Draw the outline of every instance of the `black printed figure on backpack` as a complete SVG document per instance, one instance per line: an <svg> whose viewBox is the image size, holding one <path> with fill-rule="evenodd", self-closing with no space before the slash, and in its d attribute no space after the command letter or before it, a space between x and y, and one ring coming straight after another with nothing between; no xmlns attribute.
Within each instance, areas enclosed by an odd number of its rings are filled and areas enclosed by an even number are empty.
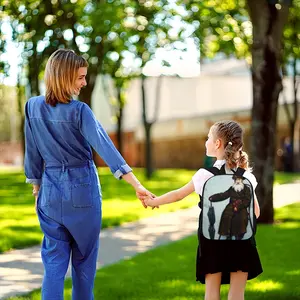
<svg viewBox="0 0 300 300"><path fill-rule="evenodd" d="M229 202L225 208L222 214L221 218L218 232L220 236L224 236L227 239L232 239L233 236L237 240L241 240L246 232L248 224L248 208L251 202L251 192L250 187L243 183L243 177L238 175L233 175L232 179L234 180L233 185L225 192L212 195L208 199L212 202L216 202L223 201L229 198Z"/></svg>

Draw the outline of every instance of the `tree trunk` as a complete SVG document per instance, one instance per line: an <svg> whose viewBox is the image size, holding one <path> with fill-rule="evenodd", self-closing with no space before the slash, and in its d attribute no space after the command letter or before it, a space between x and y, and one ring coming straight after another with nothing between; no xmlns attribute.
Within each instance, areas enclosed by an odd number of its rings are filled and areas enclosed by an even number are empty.
<svg viewBox="0 0 300 300"><path fill-rule="evenodd" d="M297 92L298 88L297 77L297 64L296 66L297 59L298 58L294 57L293 66L293 74L292 78L293 84L293 104L289 105L285 96L285 94L283 94L284 103L284 107L288 121L289 126L290 136L289 134L290 140L291 152L286 155L290 155L285 159L289 160L290 167L291 166L289 171L292 172L296 172L298 169L298 159L299 161L298 153L299 153L298 149L299 145L297 144L298 140L297 135L297 131L298 109L298 105ZM290 111L290 107L288 106L291 106L292 114Z"/></svg>
<svg viewBox="0 0 300 300"><path fill-rule="evenodd" d="M33 54L33 56L29 57L28 62L28 80L30 87L30 96L36 96L40 95L39 82L40 64L40 60L36 51L34 51Z"/></svg>
<svg viewBox="0 0 300 300"><path fill-rule="evenodd" d="M295 157L296 166L295 171L298 172L300 171L300 119L298 118L296 123L295 126L295 142L296 140L294 151L294 159Z"/></svg>
<svg viewBox="0 0 300 300"><path fill-rule="evenodd" d="M22 157L22 165L24 164L25 150L25 142L24 129L24 125L25 121L24 112L23 108L24 108L23 98L24 96L21 85L20 84L20 74L18 74L17 89L17 93L18 109L20 117L20 128L19 126L20 138L21 148L23 156Z"/></svg>
<svg viewBox="0 0 300 300"><path fill-rule="evenodd" d="M283 106L285 110L288 122L289 128L289 139L288 141L284 141L284 148L283 152L284 166L283 170L286 172L291 172L295 171L296 168L295 163L296 163L295 156L295 129L297 118L297 105L292 107L293 115L293 117L290 111L290 106L286 98L283 89L282 94L284 100L283 105ZM287 146L285 143L290 143L290 151L287 151Z"/></svg>
<svg viewBox="0 0 300 300"><path fill-rule="evenodd" d="M145 77L143 74L141 77L141 82L142 102L142 109L143 109L142 113L142 117L144 126L145 134L145 157L146 177L148 179L150 179L153 173L152 158L151 137L151 128L153 123L149 122L148 123L147 116L146 98L145 83Z"/></svg>
<svg viewBox="0 0 300 300"><path fill-rule="evenodd" d="M98 64L96 65L91 65L89 66L88 71L86 78L87 82L87 86L86 87L82 89L80 94L79 99L84 102L91 107L92 95L96 83L97 77L97 76L101 74L104 55L103 45L104 44L100 43L97 50Z"/></svg>
<svg viewBox="0 0 300 300"><path fill-rule="evenodd" d="M146 144L145 142L146 166L146 177L147 179L151 179L153 173L152 154L151 139L151 135L152 123L147 123L145 126L145 138Z"/></svg>
<svg viewBox="0 0 300 300"><path fill-rule="evenodd" d="M291 128L291 131L293 135L291 136L292 144L293 162L292 160L293 166L293 171L296 172L298 171L300 167L299 160L300 144L299 133L299 128L296 127L299 123L298 100L297 95L298 93L299 83L297 80L297 59L298 58L294 57L293 66L293 105L294 117L293 128ZM296 42L296 38L295 36L295 40Z"/></svg>
<svg viewBox="0 0 300 300"><path fill-rule="evenodd" d="M282 87L282 79L280 73L281 41L283 32L283 28L287 20L288 14L288 7L282 3L281 9L277 9L275 5L265 1L248 0L248 5L253 28L252 67L253 93L252 124L252 129L251 150L254 167L254 173L259 183L256 192L261 208L261 215L258 222L267 223L272 223L274 220L273 197L273 189L274 173L277 117L278 100Z"/></svg>
<svg viewBox="0 0 300 300"><path fill-rule="evenodd" d="M97 74L90 73L90 75L88 72L87 77L87 86L82 89L80 95L79 94L79 99L83 102L84 102L91 107L92 93L94 89L95 84L97 76Z"/></svg>
<svg viewBox="0 0 300 300"><path fill-rule="evenodd" d="M122 131L123 116L123 112L122 93L122 89L121 87L117 87L118 106L117 119L117 137L118 149L121 154L123 153L123 146Z"/></svg>

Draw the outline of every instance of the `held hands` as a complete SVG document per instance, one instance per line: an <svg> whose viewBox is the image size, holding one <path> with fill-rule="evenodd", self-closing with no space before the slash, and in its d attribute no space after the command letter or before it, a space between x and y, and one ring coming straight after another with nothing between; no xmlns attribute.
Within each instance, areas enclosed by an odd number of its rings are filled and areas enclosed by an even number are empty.
<svg viewBox="0 0 300 300"><path fill-rule="evenodd" d="M152 207L154 209L156 207L160 207L156 205L155 204L155 199L149 196L146 196L144 200L144 203L148 206Z"/></svg>
<svg viewBox="0 0 300 300"><path fill-rule="evenodd" d="M141 201L144 208L147 208L148 205L145 203L145 199L147 199L148 198L153 200L156 196L150 192L141 185L139 185L136 189L136 194L140 201ZM149 205L150 206L154 209L155 208L159 208L159 206L155 206Z"/></svg>

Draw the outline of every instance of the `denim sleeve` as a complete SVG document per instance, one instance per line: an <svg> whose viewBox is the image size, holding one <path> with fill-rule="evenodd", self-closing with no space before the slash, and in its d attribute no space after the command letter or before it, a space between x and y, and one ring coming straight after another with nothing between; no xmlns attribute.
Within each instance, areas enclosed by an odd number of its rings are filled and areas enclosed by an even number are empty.
<svg viewBox="0 0 300 300"><path fill-rule="evenodd" d="M25 106L25 122L24 126L25 140L25 153L24 166L26 179L26 183L34 184L36 185L40 185L42 176L43 168L43 160L38 150L33 136L32 129L30 125L28 110L28 101Z"/></svg>
<svg viewBox="0 0 300 300"><path fill-rule="evenodd" d="M121 179L123 175L124 175L132 171L124 159L116 148L108 135L101 125L96 119L95 116L89 106L83 103L79 120L79 129L81 133L89 143L105 162L109 167L111 171L117 179Z"/></svg>

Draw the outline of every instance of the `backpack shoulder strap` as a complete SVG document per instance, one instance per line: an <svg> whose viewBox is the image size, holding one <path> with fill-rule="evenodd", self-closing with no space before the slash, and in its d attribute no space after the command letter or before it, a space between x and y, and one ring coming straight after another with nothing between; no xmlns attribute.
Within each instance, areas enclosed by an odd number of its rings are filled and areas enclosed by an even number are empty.
<svg viewBox="0 0 300 300"><path fill-rule="evenodd" d="M204 169L206 169L206 170L215 175L218 175L219 173L219 169L215 167L209 167Z"/></svg>
<svg viewBox="0 0 300 300"><path fill-rule="evenodd" d="M238 167L234 173L235 174L239 176L243 176L246 170L242 168Z"/></svg>
<svg viewBox="0 0 300 300"><path fill-rule="evenodd" d="M210 172L215 175L222 175L226 174L225 165L225 163L219 170L217 167L213 167L203 168L206 170ZM243 176L243 174L244 174L246 170L242 168L239 167L235 170L232 169L233 173L239 176Z"/></svg>
<svg viewBox="0 0 300 300"><path fill-rule="evenodd" d="M203 168L208 171L214 175L226 174L225 173L225 168L224 170L224 174L222 169L223 167L223 165L221 169L216 168L218 167L213 167Z"/></svg>
<svg viewBox="0 0 300 300"><path fill-rule="evenodd" d="M219 171L219 174L223 174L222 175L226 174L225 165L226 164L223 164Z"/></svg>

